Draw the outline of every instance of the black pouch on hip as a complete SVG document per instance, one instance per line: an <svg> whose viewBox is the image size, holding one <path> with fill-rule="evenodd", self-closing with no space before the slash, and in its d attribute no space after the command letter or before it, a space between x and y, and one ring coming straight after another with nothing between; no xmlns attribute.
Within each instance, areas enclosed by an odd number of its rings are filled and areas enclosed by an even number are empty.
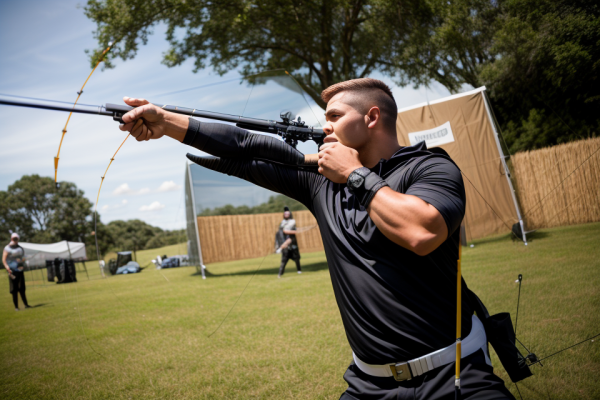
<svg viewBox="0 0 600 400"><path fill-rule="evenodd" d="M527 363L527 361L516 346L516 335L514 331L509 313L501 313L490 316L486 308L476 294L467 288L468 293L468 297L478 317L483 323L488 342L492 345L502 364L509 376L512 382L518 382L533 375Z"/></svg>

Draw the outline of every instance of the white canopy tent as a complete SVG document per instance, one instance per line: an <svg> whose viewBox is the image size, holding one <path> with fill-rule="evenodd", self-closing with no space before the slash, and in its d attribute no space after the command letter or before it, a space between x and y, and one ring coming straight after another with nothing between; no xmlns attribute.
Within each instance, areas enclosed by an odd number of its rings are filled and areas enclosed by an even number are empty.
<svg viewBox="0 0 600 400"><path fill-rule="evenodd" d="M29 267L44 266L46 265L46 260L54 260L55 258L72 259L76 261L82 261L87 259L86 254L85 243L62 241L57 243L47 244L39 244L22 242L20 245L24 250L25 254L24 254L26 263Z"/></svg>

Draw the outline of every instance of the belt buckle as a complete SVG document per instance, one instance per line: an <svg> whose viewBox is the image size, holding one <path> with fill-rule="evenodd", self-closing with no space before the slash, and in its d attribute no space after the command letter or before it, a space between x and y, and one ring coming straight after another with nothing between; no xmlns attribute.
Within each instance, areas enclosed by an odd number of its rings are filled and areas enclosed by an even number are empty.
<svg viewBox="0 0 600 400"><path fill-rule="evenodd" d="M394 379L397 381L403 381L408 380L412 378L412 376L408 362L403 362L405 363L399 363L393 364L389 366L393 375Z"/></svg>

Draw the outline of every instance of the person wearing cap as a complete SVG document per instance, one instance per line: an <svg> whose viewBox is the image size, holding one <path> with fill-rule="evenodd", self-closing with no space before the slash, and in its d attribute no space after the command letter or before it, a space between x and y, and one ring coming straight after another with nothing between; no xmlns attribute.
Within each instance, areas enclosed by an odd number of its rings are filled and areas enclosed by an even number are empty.
<svg viewBox="0 0 600 400"><path fill-rule="evenodd" d="M316 158L304 154L275 137L255 134L235 126L204 122L166 111L142 99L123 98L128 105L136 107L124 115L121 130L128 131L139 141L161 138L165 135L211 155L206 157L187 154L190 160L206 168L243 179L296 200L305 205L316 218L322 238L334 294L352 354L352 360L344 376L349 386L339 399L454 399L457 318L462 334L460 373L463 400L514 399L502 380L493 371L487 348L487 338L482 321L473 313L477 306L469 298L469 288L461 281L461 313L457 312L457 261L459 257L460 225L465 213L466 197L461 171L443 149L428 149L424 141L405 148L399 144L396 132L397 108L392 92L386 84L376 79L361 78L331 85L320 95L327 104L324 142Z"/></svg>
<svg viewBox="0 0 600 400"><path fill-rule="evenodd" d="M24 249L19 244L20 236L16 233L12 233L10 242L4 249L2 259L3 264L9 275L9 283L10 293L12 294L14 306L16 311L19 311L18 304L18 294L20 293L25 308L30 308L27 301L25 291L26 289L25 284L24 269L22 265L22 260L24 256Z"/></svg>
<svg viewBox="0 0 600 400"><path fill-rule="evenodd" d="M276 251L278 253L282 253L281 262L278 275L278 278L281 278L285 271L286 264L287 264L290 258L295 262L298 274L301 274L300 255L296 238L296 223L289 208L286 205L284 208L283 219L280 224L279 229L285 238L285 240Z"/></svg>

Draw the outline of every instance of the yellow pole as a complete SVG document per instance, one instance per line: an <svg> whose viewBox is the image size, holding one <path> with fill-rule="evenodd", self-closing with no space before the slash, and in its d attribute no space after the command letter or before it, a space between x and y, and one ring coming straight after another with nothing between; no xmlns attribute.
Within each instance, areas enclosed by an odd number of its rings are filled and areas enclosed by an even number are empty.
<svg viewBox="0 0 600 400"><path fill-rule="evenodd" d="M460 397L460 372L461 350L461 294L462 290L461 279L461 257L462 247L459 242L459 256L457 262L457 311L456 316L456 352L455 375L455 395L457 399Z"/></svg>

